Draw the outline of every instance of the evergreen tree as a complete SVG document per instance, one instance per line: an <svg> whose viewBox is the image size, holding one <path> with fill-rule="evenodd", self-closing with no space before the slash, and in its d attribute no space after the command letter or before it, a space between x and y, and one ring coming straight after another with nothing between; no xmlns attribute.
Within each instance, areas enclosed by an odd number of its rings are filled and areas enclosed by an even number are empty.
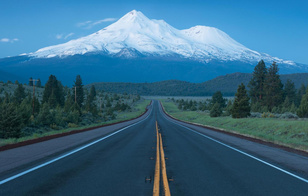
<svg viewBox="0 0 308 196"><path fill-rule="evenodd" d="M85 105L86 111L90 112L94 115L97 115L98 113L97 107L94 102L94 101L96 97L96 91L94 85L92 85L89 95L87 97L86 103Z"/></svg>
<svg viewBox="0 0 308 196"><path fill-rule="evenodd" d="M266 75L265 86L264 85L265 93L265 104L268 108L270 112L271 111L273 107L278 106L283 102L283 85L280 79L280 75L278 73L279 70L277 65L276 62L273 62L273 63L268 70L268 74Z"/></svg>
<svg viewBox="0 0 308 196"><path fill-rule="evenodd" d="M76 79L74 83L73 91L75 92L76 89L76 98L77 104L80 106L78 107L82 107L82 105L84 101L84 92L83 87L82 80L80 75L78 75L77 74Z"/></svg>
<svg viewBox="0 0 308 196"><path fill-rule="evenodd" d="M213 106L217 103L218 103L221 109L226 107L226 99L224 99L222 94L221 91L218 91L214 93L212 97L211 104Z"/></svg>
<svg viewBox="0 0 308 196"><path fill-rule="evenodd" d="M232 114L232 112L233 104L231 100L229 98L226 108L226 115L228 115L228 116Z"/></svg>
<svg viewBox="0 0 308 196"><path fill-rule="evenodd" d="M63 87L60 81L58 81L54 75L50 75L49 80L46 82L45 87L43 94L43 98L42 103L49 103L50 101L51 106L55 107L59 104L61 106L65 105L64 104L64 100Z"/></svg>
<svg viewBox="0 0 308 196"><path fill-rule="evenodd" d="M289 79L288 79L284 87L284 93L285 99L287 96L289 100L288 100L290 105L294 102L295 104L296 100L296 91L295 87L294 82L293 82Z"/></svg>
<svg viewBox="0 0 308 196"><path fill-rule="evenodd" d="M37 87L42 87L41 80L39 78L36 84Z"/></svg>
<svg viewBox="0 0 308 196"><path fill-rule="evenodd" d="M29 122L30 118L32 114L32 100L31 96L29 96L25 99L24 99L17 109L17 111L19 115L24 126L26 126Z"/></svg>
<svg viewBox="0 0 308 196"><path fill-rule="evenodd" d="M93 102L95 100L96 96L96 90L94 85L92 85L91 88L88 98L90 102Z"/></svg>
<svg viewBox="0 0 308 196"><path fill-rule="evenodd" d="M48 103L51 108L55 108L57 105L58 104L56 95L55 94L53 90L48 100Z"/></svg>
<svg viewBox="0 0 308 196"><path fill-rule="evenodd" d="M299 106L301 102L301 100L306 91L306 88L304 84L302 84L300 88L301 89L298 89L296 101L295 104L296 102L296 106Z"/></svg>
<svg viewBox="0 0 308 196"><path fill-rule="evenodd" d="M221 106L217 101L213 106L211 110L210 111L210 117L217 117L221 116L222 112Z"/></svg>
<svg viewBox="0 0 308 196"><path fill-rule="evenodd" d="M20 104L22 101L26 96L25 89L22 84L18 84L18 87L15 89L14 94L14 101L18 104Z"/></svg>
<svg viewBox="0 0 308 196"><path fill-rule="evenodd" d="M22 120L22 119L19 114L16 107L15 107L13 103L7 103L5 102L1 104L0 109L0 138L17 138L21 136Z"/></svg>
<svg viewBox="0 0 308 196"><path fill-rule="evenodd" d="M28 85L31 86L33 86L33 79L34 78L30 77Z"/></svg>
<svg viewBox="0 0 308 196"><path fill-rule="evenodd" d="M74 101L72 96L69 90L66 97L66 100L64 106L64 111L67 113L71 112L71 109L74 104Z"/></svg>
<svg viewBox="0 0 308 196"><path fill-rule="evenodd" d="M248 116L250 116L250 111L249 98L246 91L245 86L242 82L241 86L240 84L237 90L237 93L235 94L235 98L231 112L232 114L232 118L244 118Z"/></svg>
<svg viewBox="0 0 308 196"><path fill-rule="evenodd" d="M47 126L51 125L53 122L53 117L50 111L50 107L48 103L46 101L42 106L40 110L40 112L36 120L37 120L37 123L40 124Z"/></svg>
<svg viewBox="0 0 308 196"><path fill-rule="evenodd" d="M248 85L249 89L250 89L249 94L251 98L253 104L256 104L254 103L258 102L261 104L262 104L264 99L265 93L264 89L266 76L267 74L267 69L265 64L263 60L261 60L256 66L254 69L253 75L251 80Z"/></svg>
<svg viewBox="0 0 308 196"><path fill-rule="evenodd" d="M308 89L307 87L306 92L303 96L301 100L301 103L297 111L297 115L302 118L308 118Z"/></svg>

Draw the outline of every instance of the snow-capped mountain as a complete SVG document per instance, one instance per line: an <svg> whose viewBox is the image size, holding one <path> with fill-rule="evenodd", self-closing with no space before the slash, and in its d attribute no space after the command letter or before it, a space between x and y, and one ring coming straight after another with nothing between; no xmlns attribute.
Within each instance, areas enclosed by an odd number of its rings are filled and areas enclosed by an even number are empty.
<svg viewBox="0 0 308 196"><path fill-rule="evenodd" d="M99 31L87 36L61 44L40 49L33 53L0 59L0 72L11 74L10 80L21 80L18 78L24 78L23 82L27 82L29 77L40 78L44 83L52 73L67 85L71 85L77 75L80 74L86 83L103 81L108 82L150 82L174 79L192 82L203 82L222 75L236 72L251 73L258 61L263 59L268 66L274 61L279 64L279 74L308 72L308 66L291 61L287 61L262 53L250 49L242 45L220 30L214 27L198 26L183 30L179 30L171 26L162 20L150 20L140 12L133 10L114 23Z"/></svg>
<svg viewBox="0 0 308 196"><path fill-rule="evenodd" d="M65 57L78 54L95 53L104 53L110 55L125 57L137 57L139 54L147 56L171 56L175 55L183 58L196 60L207 63L213 61L239 61L249 63L253 63L262 59L267 62L275 61L279 63L287 64L291 66L297 66L293 61L287 61L265 54L254 51L244 46L233 39L225 33L217 28L204 26L196 26L189 29L179 30L171 26L162 20L154 20L149 19L139 11L133 10L125 15L116 22L101 30L88 36L73 40L66 43L43 48L28 55L37 58Z"/></svg>

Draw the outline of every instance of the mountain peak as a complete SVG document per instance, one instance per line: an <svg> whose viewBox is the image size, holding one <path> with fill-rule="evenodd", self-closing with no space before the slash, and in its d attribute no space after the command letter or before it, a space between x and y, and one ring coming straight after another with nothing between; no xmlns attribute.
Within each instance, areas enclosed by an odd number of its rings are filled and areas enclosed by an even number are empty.
<svg viewBox="0 0 308 196"><path fill-rule="evenodd" d="M115 23L129 23L138 22L140 23L151 20L149 19L141 12L139 11L133 10L131 11L126 14Z"/></svg>
<svg viewBox="0 0 308 196"><path fill-rule="evenodd" d="M180 58L187 58L203 62L218 61L241 61L247 63L255 63L262 59L267 62L275 61L278 63L295 64L291 61L287 61L251 50L236 41L222 31L217 28L199 25L183 30L178 30L162 20L152 20L148 18L141 12L136 10L132 10L126 14L114 23L91 35L67 42L63 44L43 48L30 55L38 58L63 57L78 54L84 54L90 52L95 52L104 53L108 55L117 56L122 54L126 57L134 57L137 55L126 55L129 53L140 54L143 56L176 56Z"/></svg>

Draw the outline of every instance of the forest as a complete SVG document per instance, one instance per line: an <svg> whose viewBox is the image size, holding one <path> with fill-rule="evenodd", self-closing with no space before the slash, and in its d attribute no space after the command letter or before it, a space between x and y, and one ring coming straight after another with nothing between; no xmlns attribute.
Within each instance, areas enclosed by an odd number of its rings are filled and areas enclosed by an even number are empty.
<svg viewBox="0 0 308 196"><path fill-rule="evenodd" d="M193 83L184 81L176 80L172 80L162 81L150 83L119 83L111 82L93 83L88 86L94 85L97 89L107 91L107 92L122 93L126 92L132 94L139 94L145 96L212 96L215 92L219 91L225 96L234 96L237 91L237 87L242 83L247 86L253 75L252 73L241 73L237 72L217 77L213 79L206 81L202 83ZM280 79L285 86L288 80L292 81L297 89L301 87L301 84L308 85L308 73L298 73L294 74L286 74L280 75Z"/></svg>
<svg viewBox="0 0 308 196"><path fill-rule="evenodd" d="M227 116L231 116L234 118L242 118L250 116L255 117L267 117L290 118L308 118L308 89L303 83L297 90L293 81L289 80L283 85L280 78L278 65L274 62L269 68L266 67L264 62L262 59L255 67L248 85L248 90L243 83L239 85L236 93L234 99L224 99L221 91L218 91L213 94L211 99L199 102L191 100L177 99L172 98L173 101L177 103L179 109L184 110L197 111L195 110L205 111L209 111L211 117Z"/></svg>
<svg viewBox="0 0 308 196"><path fill-rule="evenodd" d="M81 76L77 75L75 80L71 88L62 85L61 81L57 80L56 76L50 75L45 85L41 86L41 81L30 78L29 84L22 84L17 81L13 84L11 81L4 82L0 82L0 138L17 138L47 132L53 130L60 130L66 128L74 128L80 126L89 125L95 123L108 121L116 118L117 113L124 111L128 111L132 110L131 105L141 99L139 95L134 95L110 93L102 91L97 91L93 85L88 89L84 87Z"/></svg>

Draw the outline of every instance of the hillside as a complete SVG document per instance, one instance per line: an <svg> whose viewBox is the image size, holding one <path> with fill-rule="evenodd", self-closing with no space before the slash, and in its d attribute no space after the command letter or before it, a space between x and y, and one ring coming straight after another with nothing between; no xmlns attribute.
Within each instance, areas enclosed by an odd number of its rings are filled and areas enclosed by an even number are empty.
<svg viewBox="0 0 308 196"><path fill-rule="evenodd" d="M109 83L111 82L93 83L85 86L89 89L92 84L98 89L110 92L119 93L130 93L143 95L147 95L176 96L208 96L212 94L217 91L221 91L224 95L233 96L235 93L239 84L243 83L247 86L252 76L252 73L238 73L229 74L222 76L217 77L211 80L207 81L203 83L193 83L182 81L176 80L172 80L150 83ZM299 88L301 84L308 85L308 73L298 73L294 74L287 74L281 75L281 79L283 84L289 79L295 83L295 87Z"/></svg>

